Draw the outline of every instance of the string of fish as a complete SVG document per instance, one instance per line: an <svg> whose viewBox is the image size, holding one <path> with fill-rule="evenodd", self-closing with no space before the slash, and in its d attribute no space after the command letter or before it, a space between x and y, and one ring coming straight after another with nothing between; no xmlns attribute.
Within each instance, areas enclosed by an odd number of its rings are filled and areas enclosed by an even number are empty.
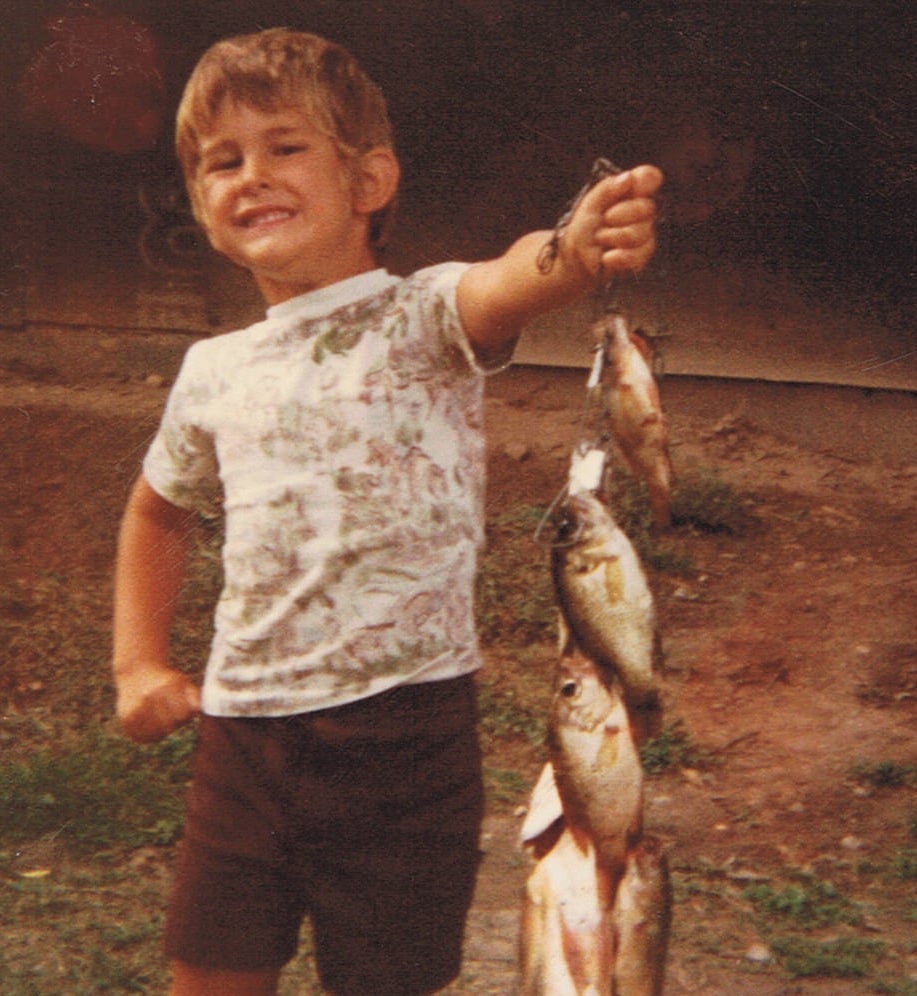
<svg viewBox="0 0 917 996"><path fill-rule="evenodd" d="M597 311L606 318L602 338L594 344L592 361L586 383L585 401L571 458L567 480L550 504L535 530L534 541L541 544L544 531L553 518L559 505L570 495L589 491L602 493L612 450L613 439L608 422L608 414L602 399L602 376L609 360L614 323L627 323L615 299L613 281L610 277L600 283L596 291ZM536 261L539 272L548 274L557 259L562 235L585 196L604 178L622 173L622 169L604 156L594 161L587 180L557 220L550 238L541 249ZM661 369L660 354L654 345L654 373ZM577 535L563 541L563 546L577 543ZM542 545L555 546L559 543L556 537Z"/></svg>

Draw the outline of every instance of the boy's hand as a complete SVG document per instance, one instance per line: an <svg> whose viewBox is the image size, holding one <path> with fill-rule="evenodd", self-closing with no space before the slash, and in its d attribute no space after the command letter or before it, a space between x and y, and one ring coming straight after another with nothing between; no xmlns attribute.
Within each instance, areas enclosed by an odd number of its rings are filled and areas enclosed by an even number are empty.
<svg viewBox="0 0 917 996"><path fill-rule="evenodd" d="M607 278L617 272L640 272L652 257L656 245L655 234L656 205L654 197L663 181L662 172L652 165L642 165L616 175L605 178L586 194L561 238L560 252L577 260L593 278Z"/></svg>
<svg viewBox="0 0 917 996"><path fill-rule="evenodd" d="M655 250L655 194L662 182L662 173L654 166L644 165L600 181L581 199L570 220L560 231L556 257L550 256L560 264L543 270L540 260L547 244L551 246L555 233L537 230L519 238L503 255L471 265L460 280L457 295L458 310L464 329L479 358L503 357L526 323L537 315L566 304L619 271L637 272L645 266Z"/></svg>
<svg viewBox="0 0 917 996"><path fill-rule="evenodd" d="M117 715L126 736L139 743L152 743L163 739L193 719L200 713L201 705L200 689L184 674L166 667L155 667L120 676L117 681Z"/></svg>

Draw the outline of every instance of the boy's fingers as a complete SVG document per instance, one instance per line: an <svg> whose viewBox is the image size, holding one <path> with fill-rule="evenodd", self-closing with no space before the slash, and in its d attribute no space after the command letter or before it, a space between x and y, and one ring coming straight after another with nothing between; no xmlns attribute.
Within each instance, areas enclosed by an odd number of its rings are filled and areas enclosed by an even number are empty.
<svg viewBox="0 0 917 996"><path fill-rule="evenodd" d="M654 230L651 222L647 222L624 226L616 226L608 230L606 238L599 237L599 241L604 243L607 248L632 249L641 247L650 243L654 236Z"/></svg>
<svg viewBox="0 0 917 996"><path fill-rule="evenodd" d="M603 223L609 227L621 227L650 222L655 218L657 210L655 200L647 197L633 198L617 202L612 206L606 209L603 215Z"/></svg>
<svg viewBox="0 0 917 996"><path fill-rule="evenodd" d="M617 204L625 200L632 195L633 176L631 171L626 171L605 178L589 191L583 203L585 208L599 211L603 214Z"/></svg>
<svg viewBox="0 0 917 996"><path fill-rule="evenodd" d="M193 683L180 679L161 687L144 697L140 703L121 717L122 728L129 738L140 743L151 743L161 740L192 720L200 711L200 691Z"/></svg>
<svg viewBox="0 0 917 996"><path fill-rule="evenodd" d="M185 688L185 696L188 707L195 713L201 712L201 689L196 685L188 683Z"/></svg>
<svg viewBox="0 0 917 996"><path fill-rule="evenodd" d="M653 197L660 187L665 179L660 169L652 165L640 165L630 171L633 185L633 195L637 197Z"/></svg>
<svg viewBox="0 0 917 996"><path fill-rule="evenodd" d="M654 233L651 231L647 234L634 233L632 237L625 242L616 239L611 248L606 249L602 255L602 269L606 277L617 272L641 272L653 256L656 246Z"/></svg>
<svg viewBox="0 0 917 996"><path fill-rule="evenodd" d="M606 224L626 224L637 218L631 216L634 212L643 217L652 216L655 212L654 196L663 182L663 175L659 169L650 165L642 165L604 179L589 192L584 200L583 207L589 213L596 211L601 214ZM620 217L616 216L618 212L624 212Z"/></svg>

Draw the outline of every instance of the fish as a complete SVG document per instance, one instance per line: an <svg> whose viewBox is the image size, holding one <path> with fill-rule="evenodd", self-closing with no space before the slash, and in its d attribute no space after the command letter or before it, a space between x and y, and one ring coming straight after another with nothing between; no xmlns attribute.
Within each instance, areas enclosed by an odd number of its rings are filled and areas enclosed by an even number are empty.
<svg viewBox="0 0 917 996"><path fill-rule="evenodd" d="M526 884L520 938L521 996L607 996L612 993L616 938L613 919L617 886L626 873L628 858L642 836L643 774L624 703L616 683L606 684L594 662L578 653L559 658L548 726L549 759L536 782L521 836L537 860Z"/></svg>
<svg viewBox="0 0 917 996"><path fill-rule="evenodd" d="M569 654L576 646L607 673L619 679L628 708L658 709L659 693L656 673L661 659L661 647L656 622L655 605L644 570L630 540L617 524L608 506L592 491L568 495L559 507L557 533L552 548L552 572L559 613L559 641L562 655Z"/></svg>
<svg viewBox="0 0 917 996"><path fill-rule="evenodd" d="M612 915L615 939L614 996L662 996L669 935L671 925L672 893L667 859L657 838L646 836L628 854L624 874L617 887Z"/></svg>
<svg viewBox="0 0 917 996"><path fill-rule="evenodd" d="M647 484L654 524L660 529L671 525L671 493L673 472L668 444L668 426L662 407L657 383L651 369L652 353L644 338L636 332L630 332L622 315L612 312L593 326L593 333L599 343L605 342L611 374L604 379L604 402L609 418L613 438L632 473Z"/></svg>
<svg viewBox="0 0 917 996"><path fill-rule="evenodd" d="M615 880L623 874L627 853L640 836L642 829L643 773L624 702L615 685L606 685L594 663L578 653L559 660L548 728L548 749L564 824L580 847L594 846L599 863Z"/></svg>
<svg viewBox="0 0 917 996"><path fill-rule="evenodd" d="M526 883L520 931L520 996L606 996L612 992L615 954L614 949L615 937L612 923L613 895L612 876L598 863L596 850L588 838L578 840L565 826L553 846L538 860Z"/></svg>

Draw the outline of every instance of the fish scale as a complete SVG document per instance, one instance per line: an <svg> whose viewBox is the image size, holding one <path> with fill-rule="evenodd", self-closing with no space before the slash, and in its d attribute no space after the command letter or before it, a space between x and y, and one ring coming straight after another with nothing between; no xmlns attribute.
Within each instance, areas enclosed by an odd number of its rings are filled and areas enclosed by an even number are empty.
<svg viewBox="0 0 917 996"><path fill-rule="evenodd" d="M668 448L668 427L662 408L657 384L651 369L652 352L640 335L629 330L623 315L616 311L610 311L594 326L593 333L607 359L604 365L603 408L610 422L611 435L633 475L647 482L654 524L661 529L670 525L672 469Z"/></svg>
<svg viewBox="0 0 917 996"><path fill-rule="evenodd" d="M616 879L622 873L629 847L639 837L642 820L643 779L641 766L624 704L616 689L605 684L592 661L578 655L561 660L549 727L549 748L565 821L574 834L589 838L595 846L599 861Z"/></svg>
<svg viewBox="0 0 917 996"><path fill-rule="evenodd" d="M626 703L633 708L652 706L658 697L654 670L659 646L653 597L640 561L629 539L616 523L608 507L593 493L570 495L561 507L562 522L559 539L552 550L552 571L560 615L560 640L562 654L577 646L603 670L609 679L614 675L621 683ZM563 540L568 532L572 538L568 541Z"/></svg>

